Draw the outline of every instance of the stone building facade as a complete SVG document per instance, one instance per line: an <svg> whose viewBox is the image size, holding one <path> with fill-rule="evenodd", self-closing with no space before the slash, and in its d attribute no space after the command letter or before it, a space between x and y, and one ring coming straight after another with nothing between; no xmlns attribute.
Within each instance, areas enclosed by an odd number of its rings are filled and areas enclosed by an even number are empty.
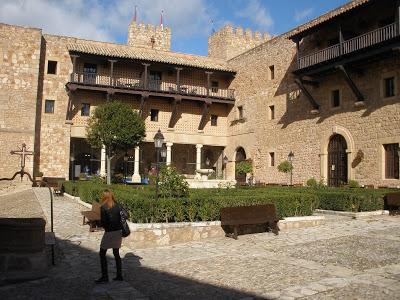
<svg viewBox="0 0 400 300"><path fill-rule="evenodd" d="M277 165L286 160L290 152L294 153L292 184L303 184L311 177L336 186L353 179L365 185L386 186L400 186L398 169L400 134L399 67L398 42L399 33L396 13L396 1L355 0L273 39L269 35L226 26L209 37L209 57L170 52L170 29L131 22L128 31L128 45L123 45L44 34L40 30L2 24L0 28L0 63L2 70L0 77L0 105L6 108L0 111L0 136L1 140L0 177L9 175L15 163L6 155L15 143L25 142L36 151L35 167L50 177L75 177L88 168L90 173L105 174L104 150L90 148L85 140L87 120L97 106L109 100L123 101L142 114L148 135L138 149L129 149L114 160L113 171L118 173L124 163L124 156L128 155L128 173L137 181L155 162L153 136L160 128L166 139L166 162L175 166L190 178L196 174L195 169L213 169L220 178L244 180L234 173L237 161L252 159L254 180L263 183L289 183L289 175L278 172ZM354 48L360 36L376 37L362 49ZM23 114L13 106L17 103L25 109ZM376 6L382 6L380 17L375 14Z"/></svg>

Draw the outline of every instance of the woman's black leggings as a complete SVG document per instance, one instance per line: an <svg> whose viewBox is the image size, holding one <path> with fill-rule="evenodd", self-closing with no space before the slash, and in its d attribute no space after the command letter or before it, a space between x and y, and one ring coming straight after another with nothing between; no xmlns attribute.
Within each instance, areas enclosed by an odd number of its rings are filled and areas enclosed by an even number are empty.
<svg viewBox="0 0 400 300"><path fill-rule="evenodd" d="M117 272L117 276L121 276L122 274L122 264L119 252L119 248L114 248L113 250L113 254L115 259ZM100 248L100 254L99 252L101 264L103 274L105 275L107 272L107 264L106 255L107 249Z"/></svg>

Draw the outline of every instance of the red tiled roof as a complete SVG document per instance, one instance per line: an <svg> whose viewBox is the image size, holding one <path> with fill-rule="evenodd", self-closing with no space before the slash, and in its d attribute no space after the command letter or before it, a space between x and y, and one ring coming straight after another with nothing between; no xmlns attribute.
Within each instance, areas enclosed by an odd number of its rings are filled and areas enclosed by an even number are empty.
<svg viewBox="0 0 400 300"><path fill-rule="evenodd" d="M320 24L330 20L340 15L367 3L372 1L374 0L354 0L341 6L333 10L314 19L288 32L287 37L291 38Z"/></svg>

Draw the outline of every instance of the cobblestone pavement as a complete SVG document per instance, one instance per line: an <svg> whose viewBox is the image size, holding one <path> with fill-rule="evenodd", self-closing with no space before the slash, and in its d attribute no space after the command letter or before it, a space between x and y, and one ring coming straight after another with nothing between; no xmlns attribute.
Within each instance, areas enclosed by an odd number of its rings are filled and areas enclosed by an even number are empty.
<svg viewBox="0 0 400 300"><path fill-rule="evenodd" d="M400 299L400 216L382 216L375 218L356 220L345 218L332 218L324 225L316 227L283 231L278 236L268 233L255 234L240 236L238 240L226 238L217 238L177 245L141 250L122 247L123 267L126 281L139 291L151 299L334 299ZM33 282L0 287L0 299L88 299L94 286L93 280L99 276L99 264L97 251L102 232L89 233L88 226L82 226L82 220L79 212L82 208L69 198L57 197L54 204L54 228L57 238L57 265L50 269L48 278ZM50 207L48 193L45 189L36 190L48 220ZM114 273L114 263L110 255L109 271Z"/></svg>

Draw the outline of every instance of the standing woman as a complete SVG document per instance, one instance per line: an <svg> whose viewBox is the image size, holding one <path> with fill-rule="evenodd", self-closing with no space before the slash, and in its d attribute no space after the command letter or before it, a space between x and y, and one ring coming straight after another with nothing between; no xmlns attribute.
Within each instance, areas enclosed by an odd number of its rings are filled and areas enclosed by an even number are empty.
<svg viewBox="0 0 400 300"><path fill-rule="evenodd" d="M113 193L109 190L104 190L101 201L101 224L105 231L100 245L100 253L99 251L100 259L102 276L94 282L99 283L104 283L109 281L108 277L107 262L106 253L108 249L112 248L115 259L117 272L117 276L112 280L123 281L122 272L122 264L121 259L119 253L119 249L121 246L122 239L122 235L121 214L120 216L121 207L115 200Z"/></svg>

